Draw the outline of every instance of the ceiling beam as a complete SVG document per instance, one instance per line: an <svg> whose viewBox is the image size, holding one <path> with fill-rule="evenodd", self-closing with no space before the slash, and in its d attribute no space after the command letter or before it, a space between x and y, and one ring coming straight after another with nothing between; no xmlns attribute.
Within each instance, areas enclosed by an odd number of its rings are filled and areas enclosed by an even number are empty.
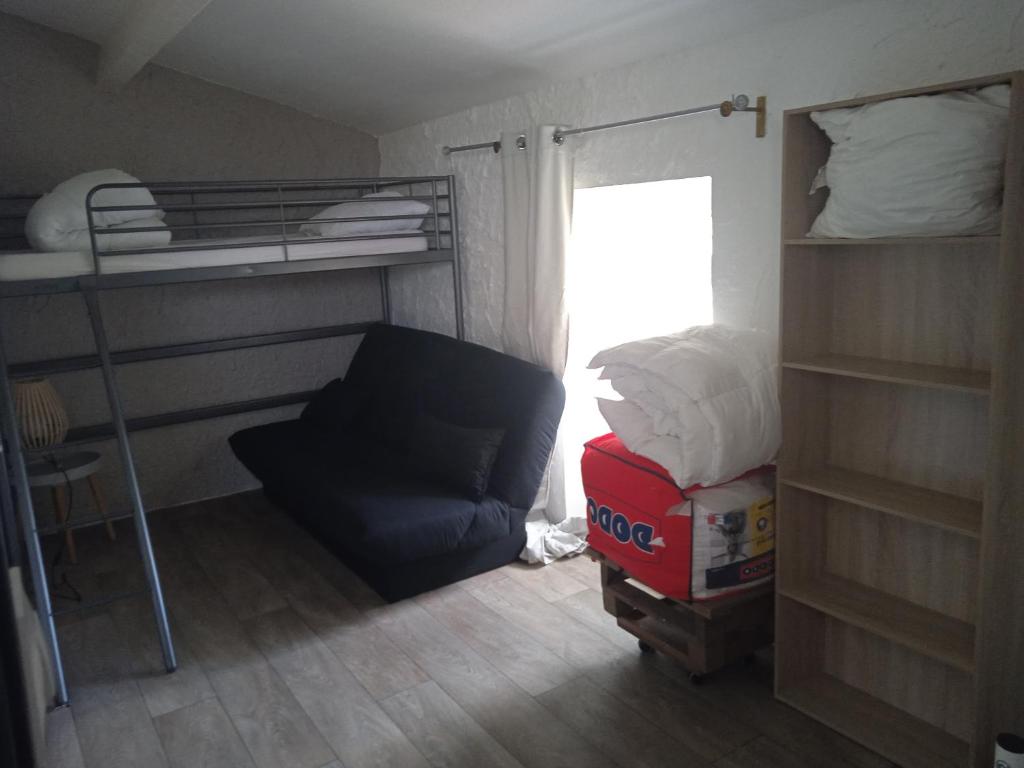
<svg viewBox="0 0 1024 768"><path fill-rule="evenodd" d="M120 21L101 49L96 75L97 83L106 88L115 89L124 85L142 69L161 49L175 38L212 0L135 0L130 5L130 10Z"/></svg>

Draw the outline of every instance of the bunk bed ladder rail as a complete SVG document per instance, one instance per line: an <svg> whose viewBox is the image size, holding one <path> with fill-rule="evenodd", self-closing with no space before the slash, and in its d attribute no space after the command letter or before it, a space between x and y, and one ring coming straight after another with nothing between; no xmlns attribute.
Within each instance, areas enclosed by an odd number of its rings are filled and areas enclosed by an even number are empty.
<svg viewBox="0 0 1024 768"><path fill-rule="evenodd" d="M20 522L29 563L30 573L37 611L47 642L54 668L56 688L56 703L60 706L68 704L68 691L57 637L38 528L20 436L3 340L0 333L0 409L2 420L3 439L0 444L0 460L7 461L13 474L16 496L16 509Z"/></svg>
<svg viewBox="0 0 1024 768"><path fill-rule="evenodd" d="M162 651L165 667L168 673L175 671L177 665L162 588L151 542L145 508L139 486L111 356L102 319L97 290L93 287L83 287L82 291L88 311L106 391L117 442L131 504L139 551L142 558Z"/></svg>

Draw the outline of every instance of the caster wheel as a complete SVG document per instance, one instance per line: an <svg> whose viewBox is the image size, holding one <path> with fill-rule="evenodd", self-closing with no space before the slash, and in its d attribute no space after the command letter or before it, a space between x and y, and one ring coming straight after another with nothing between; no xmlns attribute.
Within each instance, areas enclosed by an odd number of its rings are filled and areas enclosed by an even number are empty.
<svg viewBox="0 0 1024 768"><path fill-rule="evenodd" d="M655 649L642 640L638 640L638 646L642 654L655 654Z"/></svg>
<svg viewBox="0 0 1024 768"><path fill-rule="evenodd" d="M695 686L699 686L703 684L704 680L704 676L700 674L696 673L690 673L688 678L691 684Z"/></svg>

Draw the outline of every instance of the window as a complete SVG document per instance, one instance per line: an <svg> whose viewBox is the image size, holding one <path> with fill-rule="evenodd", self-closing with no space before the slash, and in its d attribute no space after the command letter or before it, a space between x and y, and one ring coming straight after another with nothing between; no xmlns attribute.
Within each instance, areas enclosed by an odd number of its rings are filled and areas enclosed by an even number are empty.
<svg viewBox="0 0 1024 768"><path fill-rule="evenodd" d="M596 396L618 399L617 395L586 366L598 351L625 342L679 331L691 326L713 322L711 274L712 248L712 184L710 176L694 178L581 189L575 190L572 232L567 273L567 301L570 318L569 349L565 378L567 401L562 426L566 465L567 509L572 516L583 516L585 508L579 465L584 441L609 431L594 401Z"/></svg>

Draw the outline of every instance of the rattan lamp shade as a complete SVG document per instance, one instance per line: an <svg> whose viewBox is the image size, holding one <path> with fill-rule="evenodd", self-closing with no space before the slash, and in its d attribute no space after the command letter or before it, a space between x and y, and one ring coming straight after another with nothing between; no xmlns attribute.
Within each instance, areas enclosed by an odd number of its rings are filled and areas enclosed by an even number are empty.
<svg viewBox="0 0 1024 768"><path fill-rule="evenodd" d="M59 445L65 439L69 426L68 416L56 391L48 379L39 379L19 381L15 384L15 404L22 440L27 449L44 449Z"/></svg>

